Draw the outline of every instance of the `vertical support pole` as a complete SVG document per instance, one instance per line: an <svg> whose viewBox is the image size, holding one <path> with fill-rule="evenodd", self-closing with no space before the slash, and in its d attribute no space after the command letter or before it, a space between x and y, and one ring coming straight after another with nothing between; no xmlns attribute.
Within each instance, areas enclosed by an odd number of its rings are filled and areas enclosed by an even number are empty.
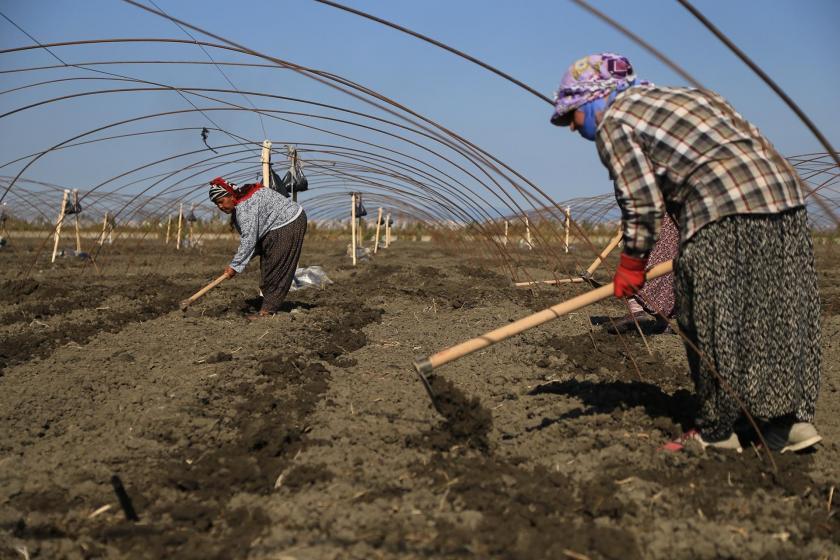
<svg viewBox="0 0 840 560"><path fill-rule="evenodd" d="M570 223L570 206L567 206L565 210L565 215L566 221L565 226L565 243L564 245L565 249L565 253L569 253L569 245Z"/></svg>
<svg viewBox="0 0 840 560"><path fill-rule="evenodd" d="M359 217L358 220L358 244L360 247L364 247L364 222L363 218Z"/></svg>
<svg viewBox="0 0 840 560"><path fill-rule="evenodd" d="M54 232L54 245L51 260L54 264L56 258L60 237L61 228L65 213L65 209L69 193L69 189L64 189L63 195L60 209Z"/></svg>
<svg viewBox="0 0 840 560"><path fill-rule="evenodd" d="M81 252L80 228L79 223L79 214L77 210L74 215L75 221L76 254ZM78 189L74 189L73 193L74 203L74 207L78 210Z"/></svg>
<svg viewBox="0 0 840 560"><path fill-rule="evenodd" d="M263 185L267 188L270 184L270 166L271 146L271 142L268 140L263 140L261 156L262 169Z"/></svg>
<svg viewBox="0 0 840 560"><path fill-rule="evenodd" d="M355 267L357 263L356 252L356 194L351 192L351 236L352 240L351 242L352 262Z"/></svg>
<svg viewBox="0 0 840 560"><path fill-rule="evenodd" d="M374 247L374 254L376 254L378 250L380 234L380 228L382 220L383 211L382 207L379 207L377 221L375 238Z"/></svg>
<svg viewBox="0 0 840 560"><path fill-rule="evenodd" d="M532 241L530 229L529 219L526 215L525 219L526 231L526 240L529 251L530 250L532 249Z"/></svg>
<svg viewBox="0 0 840 560"><path fill-rule="evenodd" d="M110 212L106 211L103 221L102 231L100 237L98 241L98 245L101 246L104 244L106 233L108 223L109 213Z"/></svg>
<svg viewBox="0 0 840 560"><path fill-rule="evenodd" d="M391 240L391 215L389 211L386 218L385 225L386 229L385 234L386 241L385 242L385 248L389 248Z"/></svg>
<svg viewBox="0 0 840 560"><path fill-rule="evenodd" d="M168 216L167 225L165 243L166 244L168 245L170 238L170 232L172 219L171 215ZM103 236L104 234L104 228L103 230Z"/></svg>
<svg viewBox="0 0 840 560"><path fill-rule="evenodd" d="M504 228L504 246L507 246L509 237L509 221L505 219Z"/></svg>
<svg viewBox="0 0 840 560"><path fill-rule="evenodd" d="M176 250L180 250L181 244L182 231L183 213L183 202L179 206L179 211L177 232L176 243Z"/></svg>
<svg viewBox="0 0 840 560"><path fill-rule="evenodd" d="M294 186L297 180L298 159L296 149L295 147L286 145L288 153L291 164L291 169L293 178L292 185L292 190L291 195L292 201L297 202L297 193L295 190Z"/></svg>

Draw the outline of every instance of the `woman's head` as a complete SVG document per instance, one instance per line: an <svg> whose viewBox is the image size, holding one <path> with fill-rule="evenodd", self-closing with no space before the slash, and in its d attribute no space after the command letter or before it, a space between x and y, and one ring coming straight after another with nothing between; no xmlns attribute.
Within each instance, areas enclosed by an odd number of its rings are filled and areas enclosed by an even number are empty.
<svg viewBox="0 0 840 560"><path fill-rule="evenodd" d="M220 210L227 214L231 214L236 206L236 199L234 195L235 190L235 185L228 183L219 177L210 182L209 197L211 202L215 203Z"/></svg>
<svg viewBox="0 0 840 560"><path fill-rule="evenodd" d="M603 113L611 97L617 92L625 89L636 83L636 77L632 66L627 58L613 53L601 53L582 58L571 65L563 77L555 95L555 109L550 121L557 126L569 126L573 131L578 130L585 138L593 139L598 113Z"/></svg>

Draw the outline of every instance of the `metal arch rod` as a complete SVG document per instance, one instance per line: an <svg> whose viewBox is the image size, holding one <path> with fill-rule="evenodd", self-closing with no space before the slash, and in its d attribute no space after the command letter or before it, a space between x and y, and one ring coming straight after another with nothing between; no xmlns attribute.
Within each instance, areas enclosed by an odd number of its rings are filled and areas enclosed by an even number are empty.
<svg viewBox="0 0 840 560"><path fill-rule="evenodd" d="M614 19L589 4L584 0L570 0L603 21L645 49L683 78L697 88L703 88L703 85L684 69L673 61L663 53L654 47L638 35L634 33Z"/></svg>
<svg viewBox="0 0 840 560"><path fill-rule="evenodd" d="M373 91L335 75L322 72L308 71L301 66L286 62L249 50L243 51L275 62L283 67L292 68L307 74L315 74L349 86L359 91L386 102L440 129L472 151L478 153L484 164L507 179L513 188L525 196L537 200L532 194L504 175L504 173L481 156L486 155L524 181L537 192L543 196L552 206L557 207L556 203L545 193L519 173L477 146L442 126ZM454 145L447 142L448 147L452 148L473 163L497 185L496 181L490 177L486 170L474 161L462 151L463 147ZM68 44L101 43L108 42L129 42L133 40L115 40L85 41L76 41ZM573 224L578 233L587 243L591 249L595 250L585 233L577 225ZM149 41L190 43L187 41L153 39ZM533 206L539 212L547 210L547 206L539 207ZM9 49L5 52L10 52L27 49L25 47L14 49ZM234 43L221 39L227 43L238 46ZM222 48L231 48L214 45L207 45ZM511 197L507 192L503 191L506 196ZM139 41L147 41L143 39Z"/></svg>
<svg viewBox="0 0 840 560"><path fill-rule="evenodd" d="M179 128L162 129L129 133L104 137L65 145L55 148L51 151L56 151L79 146L92 144L100 142L153 134L159 134L171 132L199 131L205 128L209 130L219 130L215 128L201 127L177 127ZM29 158L37 156L40 152L34 152L9 161L0 165L0 169ZM25 181L29 179L21 179L21 181Z"/></svg>
<svg viewBox="0 0 840 560"><path fill-rule="evenodd" d="M507 180L515 190L531 201L532 207L539 212L547 211L550 206L562 211L549 195L532 182L497 158L450 130L397 102L361 85L331 73L310 69L300 65L263 54L216 35L160 12L141 5L131 0L123 0L126 2L202 33L226 44L221 45L199 41L190 41L174 39L150 39L146 38L120 39L86 40L14 48L0 51L2 53L57 46L107 43L112 42L163 42L197 44L223 49L237 51L274 62L280 66L292 69L332 87L336 87L345 94L358 96L329 82L334 82L344 85L395 107L437 128L462 144L461 146L437 139L459 153L478 168L500 187L484 168L463 152L465 148L478 154L482 162ZM536 192L544 197L549 206L537 206L533 204L538 200L532 193L524 189L483 157L488 157L523 181ZM583 230L573 223L576 232L586 243L594 255L599 251L590 241ZM506 191L501 191L518 207L519 206ZM379 108L391 112L388 108ZM519 212L525 212L519 207Z"/></svg>
<svg viewBox="0 0 840 560"><path fill-rule="evenodd" d="M823 146L838 166L840 166L840 157L829 141L805 113L772 78L727 36L687 0L676 0L735 54L781 98L806 126ZM830 210L829 215L833 218L836 224L840 226L840 220Z"/></svg>
<svg viewBox="0 0 840 560"><path fill-rule="evenodd" d="M155 84L155 87L141 88L125 88L98 90L66 95L38 102L18 108L0 115L0 118L34 107L63 100L87 96L114 93L123 93L153 91L167 91L176 90L180 93L187 92L206 97L194 92L201 91L206 91L226 93L234 93L230 90L214 88L174 88ZM433 141L441 142L440 138L428 134L394 122L356 111L303 99L291 98L258 92L238 92L239 93L289 100L345 112L391 125L424 136ZM483 182L460 166L436 152L400 136L389 133L374 127L370 127L349 121L324 117L318 117L348 124L352 124L390 135L413 144L438 156L469 175L482 185ZM502 186L491 177L488 172L460 150L455 150L478 167L498 188ZM280 112L295 115L317 117L315 115L293 112ZM505 203L494 189L490 189L485 185L501 202ZM250 110L231 103L227 104L240 110ZM450 143L444 143L446 147L455 148ZM520 212L524 211L511 199ZM463 186L474 195L474 191L468 187ZM206 109L195 109L204 114ZM225 102L214 98L207 98L219 102ZM533 205L534 210L539 210Z"/></svg>
<svg viewBox="0 0 840 560"><path fill-rule="evenodd" d="M185 112L189 112L189 110L184 110L180 111L176 111L181 113ZM205 110L209 110L211 109L207 109ZM224 109L223 107L222 109ZM201 151L203 151L202 149ZM444 159L446 159L445 157Z"/></svg>
<svg viewBox="0 0 840 560"><path fill-rule="evenodd" d="M77 66L88 66L110 64L166 64L225 65L255 67L275 69L296 70L321 83L327 85L407 122L431 134L456 151L467 149L477 156L486 164L486 159L476 150L470 146L453 143L451 139L424 125L388 107L382 105L348 90L317 77L308 74L308 72L317 72L310 69L300 69L290 68L288 65L248 63L193 61L167 61L150 60L146 61L99 61L84 63L77 63ZM62 68L62 65L35 67L2 71L0 73ZM229 47L207 43L199 43L199 47L204 45L234 50ZM50 44L45 46L62 46L78 44L76 42ZM146 39L150 41L162 41L159 39ZM121 39L109 40L110 41L125 41ZM231 135L230 131L221 131ZM511 185L519 190L516 184ZM171 40L174 42L185 42L183 41ZM469 159L464 153L460 154ZM392 105L390 100L384 99ZM130 81L143 81L135 79ZM333 74L332 79L336 78Z"/></svg>
<svg viewBox="0 0 840 560"><path fill-rule="evenodd" d="M535 96L552 105L555 103L548 97L517 79L502 71L472 56L441 42L397 24L367 13L338 3L331 0L313 0L315 1L353 14L376 22L412 36L426 42L445 50L469 61L495 74L516 85ZM128 0L124 0L134 4L135 2Z"/></svg>

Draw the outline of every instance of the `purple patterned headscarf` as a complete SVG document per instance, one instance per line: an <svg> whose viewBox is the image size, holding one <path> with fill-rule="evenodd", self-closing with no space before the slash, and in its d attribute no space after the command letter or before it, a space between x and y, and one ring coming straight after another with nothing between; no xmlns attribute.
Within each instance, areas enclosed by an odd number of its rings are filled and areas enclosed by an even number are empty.
<svg viewBox="0 0 840 560"><path fill-rule="evenodd" d="M612 53L601 53L584 57L575 62L565 73L555 94L555 110L551 118L551 123L559 125L568 123L574 110L591 101L607 96L614 90L621 91L636 83L636 75L630 62L626 57Z"/></svg>

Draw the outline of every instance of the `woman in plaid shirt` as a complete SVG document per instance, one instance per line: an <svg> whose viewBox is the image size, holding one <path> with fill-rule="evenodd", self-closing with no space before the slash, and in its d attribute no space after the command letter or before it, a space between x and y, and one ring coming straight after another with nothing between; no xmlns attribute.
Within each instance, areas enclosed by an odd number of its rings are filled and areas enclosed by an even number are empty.
<svg viewBox="0 0 840 560"><path fill-rule="evenodd" d="M791 166L759 132L720 96L708 90L664 87L637 81L629 60L619 55L604 53L579 59L565 74L557 91L552 124L566 126L595 143L602 162L609 170L624 223L624 248L614 280L616 298L631 297L645 284L644 270L665 212L673 218L680 231L680 250L675 262L675 287L680 329L685 336L690 368L700 402L695 430L686 435L704 446L741 450L735 426L742 413L738 400L762 423L762 432L770 447L783 452L810 448L821 439L812 423L820 384L820 342L819 303L812 247L800 179Z"/></svg>

